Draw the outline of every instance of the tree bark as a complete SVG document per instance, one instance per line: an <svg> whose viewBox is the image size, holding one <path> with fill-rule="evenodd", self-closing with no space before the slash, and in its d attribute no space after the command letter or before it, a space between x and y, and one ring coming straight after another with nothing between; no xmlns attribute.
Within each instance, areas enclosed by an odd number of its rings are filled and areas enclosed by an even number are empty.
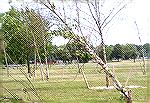
<svg viewBox="0 0 150 103"><path fill-rule="evenodd" d="M41 59L39 54L37 45L35 41L36 39L35 40L35 36L32 32L33 39L35 50L37 54L40 64L40 69L41 79L44 80L44 73L41 61Z"/></svg>
<svg viewBox="0 0 150 103"><path fill-rule="evenodd" d="M102 43L102 47L103 51L102 49L103 53L103 60L105 64L107 63L106 54L105 46L103 40ZM109 77L106 73L106 87L110 86L109 85Z"/></svg>
<svg viewBox="0 0 150 103"><path fill-rule="evenodd" d="M41 60L38 50L37 49L37 53L40 64L40 69L41 79L44 80L44 72Z"/></svg>
<svg viewBox="0 0 150 103"><path fill-rule="evenodd" d="M3 40L3 44L4 56L6 65L7 71L7 76L9 76L9 70L7 58L6 53L5 46L5 42Z"/></svg>
<svg viewBox="0 0 150 103"><path fill-rule="evenodd" d="M46 78L48 81L49 77L49 71L47 59L47 54L46 47L46 43L44 39L44 47L45 57L46 69Z"/></svg>
<svg viewBox="0 0 150 103"><path fill-rule="evenodd" d="M31 74L30 63L29 58L29 54L27 54L27 59L26 57L27 63L28 73Z"/></svg>
<svg viewBox="0 0 150 103"><path fill-rule="evenodd" d="M35 49L34 58L34 73L33 71L34 75L33 78L35 81L36 76L37 64L37 59L36 61L37 58L36 51Z"/></svg>
<svg viewBox="0 0 150 103"><path fill-rule="evenodd" d="M86 48L87 52L88 52L93 55L93 57L95 60L102 68L106 74L107 75L111 78L113 82L116 89L122 93L125 98L127 102L128 103L132 103L131 92L130 91L126 91L126 90L121 84L115 76L108 68L107 64L102 61L102 59L97 56L96 53L92 52L94 51L90 49L88 45L86 45Z"/></svg>

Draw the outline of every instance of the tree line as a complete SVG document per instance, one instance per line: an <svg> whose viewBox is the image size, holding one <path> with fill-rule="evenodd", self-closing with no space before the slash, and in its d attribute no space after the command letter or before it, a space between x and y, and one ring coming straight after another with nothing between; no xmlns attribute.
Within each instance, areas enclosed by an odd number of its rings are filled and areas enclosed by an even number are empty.
<svg viewBox="0 0 150 103"><path fill-rule="evenodd" d="M144 55L144 58L150 58L150 44L148 43L146 43L143 45L127 44L123 45L119 44L113 45L105 45L106 51L106 55L107 61L117 60L118 62L120 59L124 60L133 59L134 61L134 63L137 58L142 58ZM67 62L72 63L73 60L77 60L82 63L85 63L92 59L92 56L87 52L86 51L79 42L72 41L66 45L65 44L60 46L55 46L51 47L54 48L51 54L49 52L49 58L52 60L61 60L65 63ZM92 47L93 49L94 47L95 52L99 57L103 58L102 49L102 45L98 45L100 46Z"/></svg>
<svg viewBox="0 0 150 103"><path fill-rule="evenodd" d="M27 7L25 10L19 11L14 8L13 8L8 12L7 12L3 18L1 33L3 36L1 34L1 38L3 37L5 50L10 59L6 62L10 63L14 62L17 64L23 64L27 63L29 67L29 61L33 61L34 62L38 61L42 63L50 61L62 60L65 64L67 62L71 64L73 60L77 60L79 62L87 62L92 59L92 56L88 53L80 42L77 42L73 40L66 44L60 46L52 45L51 39L55 36L62 36L65 38L73 38L73 34L70 34L62 28L58 30L56 30L49 32L49 27L50 23L38 13L33 10L29 10ZM130 59L134 59L142 57L150 57L150 43L146 43L143 45L128 44L122 45L118 44L114 45L105 45L106 51L106 56L107 60L111 60L115 59L119 61L121 59L126 60ZM92 46L96 53L99 57L103 58L103 52L102 45L101 45L94 47ZM1 59L4 64L6 63L3 56Z"/></svg>
<svg viewBox="0 0 150 103"><path fill-rule="evenodd" d="M121 59L126 60L130 59L134 59L134 61L138 58L144 57L145 59L145 57L148 58L150 57L150 44L148 43L143 44L145 45L128 44L123 45L119 44L113 45L106 45L105 48L106 48L106 52L107 60L111 60L115 59L119 61ZM101 45L100 45L98 46L97 46L95 50L98 56L99 55L101 58Z"/></svg>
<svg viewBox="0 0 150 103"><path fill-rule="evenodd" d="M77 60L79 62L87 62L93 58L94 58L97 63L101 66L106 74L106 78L110 77L115 85L117 86L116 89L130 99L130 95L125 95L126 94L123 87L119 81L115 78L114 74L107 69L106 59L110 60L117 59L119 62L119 59L127 59L131 58L135 60L138 57L144 57L145 55L149 55L149 51L143 48L144 44L139 50L137 46L133 44L127 44L131 46L117 44L113 46L112 45L108 46L104 44L103 38L103 34L102 32L109 22L111 22L115 15L124 8L125 8L127 4L123 6L118 10L114 10L114 7L107 17L104 16L104 20L101 21L101 14L103 15L99 8L99 3L91 3L87 1L87 5L90 11L90 13L98 29L98 33L101 37L101 45L94 47L88 44L84 37L79 37L76 33L76 35L72 34L75 32L71 29L73 25L69 25L69 22L66 22L65 10L63 7L64 15L64 19L61 13L56 12L55 5L48 0L46 2L38 1L51 11L48 13L50 14L49 18L46 18L40 14L41 13L32 9L24 8L19 11L13 8L8 12L4 16L2 22L2 29L4 60L6 65L11 63L16 64L21 64L26 63L28 68L28 73L31 74L30 61L34 61L33 74L34 76L37 69L37 62L41 63L40 64L40 72L42 80L44 80L44 75L48 80L49 76L49 70L47 66L49 60L61 60L65 62L71 63L73 60ZM69 38L69 42L65 46L63 45L58 47L54 45L52 45L51 41L54 36L62 36L65 38ZM74 28L78 27L78 34L80 31L82 35L83 34L79 18L80 18L79 13L77 2L75 2L77 10L77 19L75 19L77 24ZM41 65L43 62L47 65L44 67ZM106 84L107 88L109 84L108 78ZM95 14L91 8L93 6ZM56 26L57 26L57 29L53 30ZM92 27L92 31L96 30ZM88 88L90 86L86 82ZM55 15L51 15L52 12ZM114 13L113 11L118 11ZM55 26L53 29L53 24ZM144 52L147 51L147 53Z"/></svg>

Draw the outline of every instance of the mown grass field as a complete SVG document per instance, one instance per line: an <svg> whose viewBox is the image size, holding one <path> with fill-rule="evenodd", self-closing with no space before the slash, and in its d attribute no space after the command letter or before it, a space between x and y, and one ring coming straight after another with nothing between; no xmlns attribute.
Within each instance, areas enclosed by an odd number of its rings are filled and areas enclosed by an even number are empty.
<svg viewBox="0 0 150 103"><path fill-rule="evenodd" d="M34 102L39 103L125 103L120 94L116 89L108 90L91 90L87 89L86 85L83 78L82 73L77 72L79 71L77 64L70 64L68 65L51 65L49 68L50 75L50 79L48 81L46 80L42 81L40 77L40 72L39 70L35 71L37 72L37 76L35 80L34 81L33 77L29 78L26 77L27 74L22 74L27 72L27 68L26 67L12 68L9 69L10 76L8 78L7 74L7 70L1 68L0 76L1 80L1 87L0 102L3 103L30 103ZM150 97L149 81L148 77L150 77L149 74L149 70L146 75L143 75L140 63L142 62L138 61L136 63L129 61L120 61L122 62L118 62L108 63L109 68L114 72L118 79L122 84L123 86L127 85L141 86L147 88L134 88L130 89L132 90L133 103L149 103L148 101L148 97ZM86 63L85 65L81 64L79 65L83 67L90 87L101 86L105 86L105 75L103 71L96 63ZM146 60L146 65L147 71L149 68L150 61ZM113 84L110 78L110 85L112 86ZM126 84L127 79L128 79L128 83ZM20 100L15 100L14 98L18 99ZM114 65L114 69L112 68Z"/></svg>

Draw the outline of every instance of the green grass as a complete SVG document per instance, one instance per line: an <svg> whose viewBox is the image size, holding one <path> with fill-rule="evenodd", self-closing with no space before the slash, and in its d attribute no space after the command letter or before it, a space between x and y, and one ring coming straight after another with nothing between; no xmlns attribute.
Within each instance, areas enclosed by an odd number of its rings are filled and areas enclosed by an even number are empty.
<svg viewBox="0 0 150 103"><path fill-rule="evenodd" d="M16 68L14 69L11 68L9 71L11 76L8 77L7 74L6 69L0 69L1 87L0 102L5 103L29 103L35 101L38 103L125 103L120 94L117 90L91 90L87 89L83 78L82 76L83 75L78 73L77 65L75 64L70 64L66 66L60 65L53 65L50 69L49 67L50 73L50 78L47 82L46 80L42 81L40 77L40 73L38 68L37 73L37 77L34 81L33 78L29 78L32 83L29 82L26 77L21 73L23 72L27 72L27 68L22 68L22 72L21 71L21 70ZM150 94L149 95L150 91L148 84L148 77L147 75L143 75L140 66L139 62L134 63L130 61L124 61L120 62L108 63L110 67L111 70L112 68L111 64L112 65L114 65L115 69L114 71L116 75L120 82L121 82L124 86L128 76L129 77L130 77L127 85L135 85L147 87L148 88L137 88L131 89L133 94L133 103L148 103L147 99ZM104 72L99 69L100 67L96 65L98 64L92 63L86 63L84 67L86 76L90 86L105 86L105 76ZM19 100L15 100L13 96L16 95ZM130 76L129 73L131 66L132 70L130 74ZM111 79L110 81L110 85L113 85ZM25 88L27 92L23 92ZM150 63L150 60L145 63ZM147 68L149 68L149 65L147 65ZM33 83L34 87L32 87L32 85ZM8 92L10 90L11 94ZM63 69L61 68L66 67ZM40 98L41 100L38 99Z"/></svg>

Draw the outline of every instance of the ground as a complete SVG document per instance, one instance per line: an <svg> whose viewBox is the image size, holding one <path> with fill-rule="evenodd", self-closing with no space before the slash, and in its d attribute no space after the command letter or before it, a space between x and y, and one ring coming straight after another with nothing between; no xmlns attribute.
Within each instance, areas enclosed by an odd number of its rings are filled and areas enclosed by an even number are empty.
<svg viewBox="0 0 150 103"><path fill-rule="evenodd" d="M82 73L78 73L78 68L77 64L70 64L68 65L52 65L49 67L50 77L48 81L46 80L42 81L40 75L39 68L37 71L37 76L35 80L34 81L33 77L29 78L26 77L27 68L26 67L12 68L9 69L10 76L8 78L7 73L7 69L2 69L2 65L1 68L0 76L2 85L1 87L0 102L5 103L30 103L31 101L35 101L38 103L93 103L125 103L119 92L115 89L107 90L91 90L87 89L86 85L83 78ZM135 64L133 61L123 61L119 62L114 62L108 63L109 68L113 71L116 76L123 86L140 86L144 88L131 88L132 91L133 103L148 103L148 98L150 95L150 91L148 83L149 83L148 78L148 71L146 75L143 75L143 74L140 62L141 64L142 62L137 60ZM83 67L84 67L84 71L90 87L105 86L105 75L99 66L95 63L87 63L83 65L81 62L79 65ZM146 60L146 68L148 69L149 67L150 60ZM111 79L110 80L110 86L113 86ZM18 99L20 100L15 100L14 98ZM128 78L128 83L127 81Z"/></svg>

